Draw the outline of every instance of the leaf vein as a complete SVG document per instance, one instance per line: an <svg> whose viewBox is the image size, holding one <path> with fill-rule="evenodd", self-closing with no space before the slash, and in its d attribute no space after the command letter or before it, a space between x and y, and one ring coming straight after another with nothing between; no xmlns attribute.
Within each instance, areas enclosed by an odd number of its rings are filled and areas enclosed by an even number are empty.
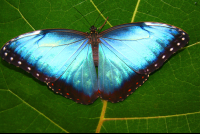
<svg viewBox="0 0 200 134"><path fill-rule="evenodd" d="M191 113L179 114L171 115L163 116L159 116L145 117L137 117L123 118L104 118L104 121L115 120L136 120L140 119L138 120L143 119L152 119L165 118L176 117L189 115L196 114L200 114L200 111Z"/></svg>
<svg viewBox="0 0 200 134"><path fill-rule="evenodd" d="M17 10L26 23L35 31L35 30L32 26L25 18L18 8L15 7L6 0L5 0L10 6Z"/></svg>
<svg viewBox="0 0 200 134"><path fill-rule="evenodd" d="M25 104L37 112L48 120L56 126L62 130L67 133L69 133L69 132L60 126L48 117L34 107L25 101L16 94L10 90L9 90L11 93L19 99Z"/></svg>
<svg viewBox="0 0 200 134"><path fill-rule="evenodd" d="M138 1L135 8L131 21L132 22L134 22L135 17L140 3L140 0L138 0Z"/></svg>

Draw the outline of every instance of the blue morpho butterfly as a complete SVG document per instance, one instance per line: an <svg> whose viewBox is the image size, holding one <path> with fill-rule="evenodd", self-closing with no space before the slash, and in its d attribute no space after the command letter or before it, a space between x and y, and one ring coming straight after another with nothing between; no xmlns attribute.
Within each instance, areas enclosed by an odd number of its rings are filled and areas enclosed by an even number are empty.
<svg viewBox="0 0 200 134"><path fill-rule="evenodd" d="M97 30L93 25L90 29L90 33L86 33L78 31L66 29L55 29L39 30L23 34L7 42L2 48L0 54L2 58L8 62L25 70L41 81L45 82L53 91L73 100L78 103L87 104L92 103L99 97L112 102L117 102L122 101L146 81L150 73L161 67L166 60L174 53L187 44L189 40L188 34L181 29L171 25L155 22L140 22L136 23L131 23L115 26L100 33ZM98 78L96 72L95 65L98 66Z"/></svg>

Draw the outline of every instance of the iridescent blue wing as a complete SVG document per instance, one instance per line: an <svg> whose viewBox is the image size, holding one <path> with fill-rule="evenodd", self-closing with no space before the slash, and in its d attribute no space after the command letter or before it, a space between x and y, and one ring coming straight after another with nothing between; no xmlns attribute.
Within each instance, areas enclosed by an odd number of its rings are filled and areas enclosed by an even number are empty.
<svg viewBox="0 0 200 134"><path fill-rule="evenodd" d="M93 61L92 53L91 44L88 44L87 34L73 30L59 29L54 29L50 30L40 30L24 34L17 37L11 40L4 45L1 50L1 57L10 63L20 67L26 71L30 73L35 77L40 80L47 83L48 85L54 92L59 93L68 98L72 99L77 102L85 104L91 103L98 97L97 92L98 88L97 83L97 79L95 67Z"/></svg>
<svg viewBox="0 0 200 134"><path fill-rule="evenodd" d="M186 45L189 40L187 33L177 27L161 23L147 22L142 23L135 23L125 24L113 27L104 31L100 33L101 38L100 39L101 43L99 49L99 72L98 70L99 89L101 92L101 97L112 102L120 101L127 97L131 93L148 78L148 74L154 71L163 65L163 64L170 56L181 48Z"/></svg>
<svg viewBox="0 0 200 134"><path fill-rule="evenodd" d="M106 44L102 43L100 43L99 48L99 57L98 76L98 81L100 93L100 97L106 100L113 102L123 101L126 97L134 91L146 81L148 77L148 75L143 74L139 74L137 73L133 70L111 50L108 48Z"/></svg>

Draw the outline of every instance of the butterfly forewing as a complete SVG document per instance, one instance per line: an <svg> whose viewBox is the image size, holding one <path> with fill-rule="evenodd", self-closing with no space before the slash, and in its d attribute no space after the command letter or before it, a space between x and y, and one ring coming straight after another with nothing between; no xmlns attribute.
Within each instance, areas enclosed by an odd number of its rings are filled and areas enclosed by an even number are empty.
<svg viewBox="0 0 200 134"><path fill-rule="evenodd" d="M104 44L108 44L106 46L119 57L130 67L136 72L141 74L145 73L148 74L154 71L160 67L172 54L176 52L187 44L189 40L188 34L179 28L169 25L161 23L153 22L142 22L140 23L133 23L116 26L109 29L101 33Z"/></svg>

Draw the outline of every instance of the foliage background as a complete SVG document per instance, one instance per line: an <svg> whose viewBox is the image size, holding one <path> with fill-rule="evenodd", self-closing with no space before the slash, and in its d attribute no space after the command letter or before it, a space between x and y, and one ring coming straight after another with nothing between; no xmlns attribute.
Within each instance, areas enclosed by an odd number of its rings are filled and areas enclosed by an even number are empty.
<svg viewBox="0 0 200 134"><path fill-rule="evenodd" d="M46 85L21 69L9 64L1 59L0 66L0 132L91 132L196 132L200 132L200 60L199 46L200 42L200 0L105 0L101 1L97 0L31 0L0 0L0 45L2 46L9 40L21 34L35 30L53 28L60 28L73 29L85 32L89 30L90 25L86 21L73 7L76 7L87 19L92 26L100 13L100 16L94 26L99 27L104 23L106 17L109 17L108 21L111 25L107 24L103 30L119 24L142 21L152 21L161 22L177 26L185 30L190 36L189 45L185 48L174 55L158 70L154 73L150 75L149 80L135 92L122 102L114 104L98 99L93 104L88 106L75 103L71 100L65 98L50 91Z"/></svg>

